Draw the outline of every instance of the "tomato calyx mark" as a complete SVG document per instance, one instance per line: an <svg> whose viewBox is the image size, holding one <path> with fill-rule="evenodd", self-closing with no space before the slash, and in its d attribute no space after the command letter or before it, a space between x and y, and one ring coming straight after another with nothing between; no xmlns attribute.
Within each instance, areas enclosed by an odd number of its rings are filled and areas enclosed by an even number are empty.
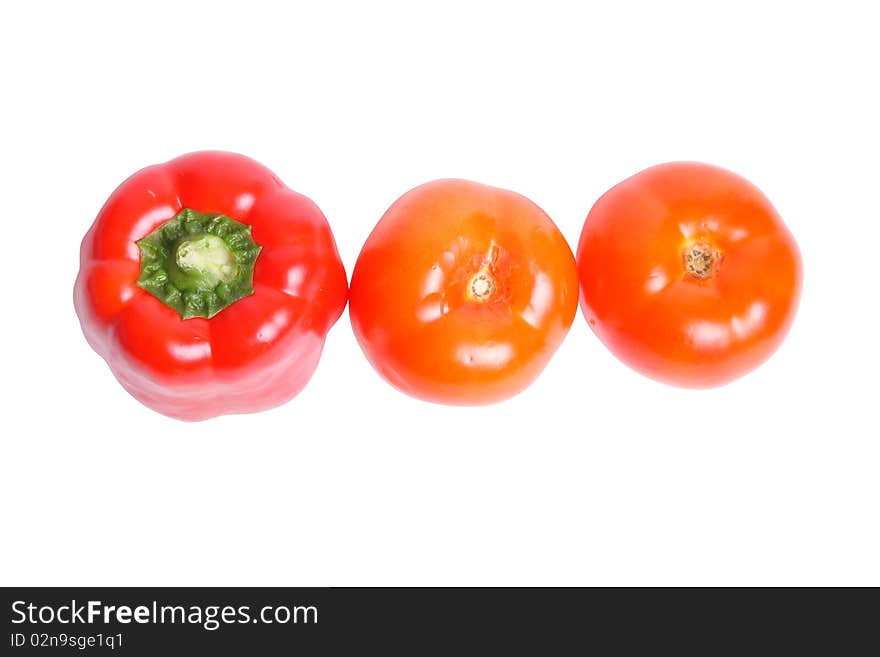
<svg viewBox="0 0 880 657"><path fill-rule="evenodd" d="M494 277L488 269L483 268L471 277L467 287L467 295L469 299L482 303L487 302L495 293L497 289L497 283Z"/></svg>
<svg viewBox="0 0 880 657"><path fill-rule="evenodd" d="M705 280L710 278L715 272L720 259L720 253L709 244L703 241L698 241L687 246L683 252L683 263L686 274L699 280Z"/></svg>

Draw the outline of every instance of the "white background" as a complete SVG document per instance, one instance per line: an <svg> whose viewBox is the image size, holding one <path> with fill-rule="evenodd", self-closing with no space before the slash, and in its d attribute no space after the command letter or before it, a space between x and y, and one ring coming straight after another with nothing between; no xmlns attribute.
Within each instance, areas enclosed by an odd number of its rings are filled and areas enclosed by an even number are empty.
<svg viewBox="0 0 880 657"><path fill-rule="evenodd" d="M877 416L880 149L877 23L868 3L595 3L444 3L183 3L4 3L0 13L0 179L2 183L2 459L0 463L0 583L8 585L401 585L880 584L880 433ZM580 313L556 357L533 387L509 402L484 408L443 408L409 399L380 380L360 352L345 314L331 332L318 371L301 396L274 411L186 425L151 412L128 396L84 341L71 305L79 243L104 200L123 178L145 165L203 148L235 150L256 158L319 204L331 222L348 273L374 223L397 195L428 179L453 175L517 190L544 207L574 246L590 204L611 185L649 165L675 159L701 159L733 169L755 182L774 202L800 243L805 263L805 291L795 326L782 348L763 368L725 388L700 392L673 389L644 379L616 361L591 333Z"/></svg>

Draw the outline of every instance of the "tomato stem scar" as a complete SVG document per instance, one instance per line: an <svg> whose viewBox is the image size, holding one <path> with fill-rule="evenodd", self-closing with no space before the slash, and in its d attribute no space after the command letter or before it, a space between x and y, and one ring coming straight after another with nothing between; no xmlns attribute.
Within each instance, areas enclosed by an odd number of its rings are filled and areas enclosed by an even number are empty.
<svg viewBox="0 0 880 657"><path fill-rule="evenodd" d="M484 269L480 269L470 280L468 286L468 296L473 300L480 302L486 302L491 298L497 289L497 285L493 276Z"/></svg>
<svg viewBox="0 0 880 657"><path fill-rule="evenodd" d="M700 241L692 244L685 248L683 255L683 261L685 270L687 274L700 280L705 280L711 277L715 273L716 265L719 259L719 254L710 244Z"/></svg>

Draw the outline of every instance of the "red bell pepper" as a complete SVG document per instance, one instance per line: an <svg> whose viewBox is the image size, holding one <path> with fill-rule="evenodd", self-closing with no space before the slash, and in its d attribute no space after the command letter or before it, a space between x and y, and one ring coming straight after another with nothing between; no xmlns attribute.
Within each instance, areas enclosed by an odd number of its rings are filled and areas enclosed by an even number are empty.
<svg viewBox="0 0 880 657"><path fill-rule="evenodd" d="M75 306L85 337L129 393L158 412L184 420L199 420L222 414L251 412L270 408L289 400L304 387L317 366L327 332L340 316L347 300L347 279L329 225L318 207L309 199L287 188L272 172L251 159L232 153L207 151L185 155L164 164L147 167L124 181L110 196L81 244L80 270L74 293Z"/></svg>

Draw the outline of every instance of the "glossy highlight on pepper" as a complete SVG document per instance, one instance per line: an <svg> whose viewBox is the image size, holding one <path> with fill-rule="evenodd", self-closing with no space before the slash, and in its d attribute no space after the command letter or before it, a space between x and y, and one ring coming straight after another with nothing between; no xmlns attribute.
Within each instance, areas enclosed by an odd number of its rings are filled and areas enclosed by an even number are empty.
<svg viewBox="0 0 880 657"><path fill-rule="evenodd" d="M469 181L452 179L429 182L406 193L384 214L363 247L352 275L350 313L354 333L369 361L383 377L400 390L418 398L448 404L471 405L497 402L517 394L531 383L545 367L570 328L577 306L577 276L573 255L555 224L538 206L519 194Z"/></svg>
<svg viewBox="0 0 880 657"><path fill-rule="evenodd" d="M124 181L110 196L83 241L73 301L87 342L104 358L121 384L137 399L160 413L183 420L200 420L223 414L252 412L277 406L295 396L306 384L317 366L326 333L341 315L347 299L347 279L328 223L313 201L287 188L271 171L247 157L229 152L203 151L143 169Z"/></svg>

